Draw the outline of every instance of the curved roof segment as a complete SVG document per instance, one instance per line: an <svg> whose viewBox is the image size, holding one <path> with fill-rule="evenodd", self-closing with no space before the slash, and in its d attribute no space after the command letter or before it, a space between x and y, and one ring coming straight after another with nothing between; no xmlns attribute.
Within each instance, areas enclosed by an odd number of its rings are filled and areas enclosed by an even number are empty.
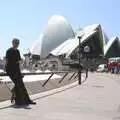
<svg viewBox="0 0 120 120"><path fill-rule="evenodd" d="M120 42L118 37L114 37L112 38L111 38L107 44L104 49L104 56L108 58L113 57L119 57L120 55Z"/></svg>
<svg viewBox="0 0 120 120"><path fill-rule="evenodd" d="M97 49L95 50L100 49L101 53L103 53L103 39L101 27L99 24L94 24L96 25L92 25L87 27L82 30L77 32L76 37L73 39L71 39L67 40L55 49L49 53L55 56L60 56L58 55L66 54L66 58L67 57L78 47L79 43L78 36L82 37L81 38L81 44L85 43L83 42L88 42L89 45L89 41L91 41L94 36L97 37L94 41L95 44L94 47L95 45L99 48L95 48Z"/></svg>
<svg viewBox="0 0 120 120"><path fill-rule="evenodd" d="M109 41L109 39L105 32L103 30L103 34L104 44L105 46Z"/></svg>
<svg viewBox="0 0 120 120"><path fill-rule="evenodd" d="M65 41L65 40L75 37L74 34L73 30L71 26L64 17L58 15L54 15L53 18L52 16L48 22L48 25L47 25L45 30L44 30L42 38L39 40L43 42L41 42L41 47L39 46L40 47L36 46L34 48L34 52L32 53L36 54L37 53L35 52L40 53L41 58L43 58L47 57L50 52L51 51L57 47L59 45ZM39 51L41 52L38 52L37 48L39 48Z"/></svg>
<svg viewBox="0 0 120 120"><path fill-rule="evenodd" d="M48 22L48 25L46 27L44 31L41 35L38 41L36 41L36 42L33 46L31 50L31 53L35 55L40 55L41 58L44 58L48 56L50 52L51 51L56 48L56 47L62 43L66 40L72 38L76 37L74 35L74 34L73 30L71 26L64 17L58 15L54 15L53 18L52 16Z"/></svg>
<svg viewBox="0 0 120 120"><path fill-rule="evenodd" d="M66 57L68 57L75 48L79 45L79 41L78 41L76 38L67 40L64 42L59 46L49 53L55 56L57 56L61 55L66 54Z"/></svg>
<svg viewBox="0 0 120 120"><path fill-rule="evenodd" d="M103 32L100 24L94 24L92 25L91 25L87 27L84 28L85 33L87 34L93 32L97 32L98 35L100 39L96 39L99 40L100 44L100 45L104 51L103 45L104 45L103 35L102 31Z"/></svg>
<svg viewBox="0 0 120 120"><path fill-rule="evenodd" d="M41 48L43 35L42 33L39 38L34 44L31 49L32 50L30 50L33 55L40 55L41 53Z"/></svg>
<svg viewBox="0 0 120 120"><path fill-rule="evenodd" d="M115 37L110 40L109 39L102 29L100 24L94 24L86 27L82 29L80 29L74 33L74 32L71 26L66 20L64 17L57 15L53 15L55 16L51 17L44 31L41 35L39 39L33 46L31 50L31 53L34 55L40 55L41 58L45 58L50 54L54 55L52 56L57 56L65 54L66 56L67 57L68 57L73 53L77 50L76 49L79 45L79 41L78 36L82 37L80 38L82 46L83 48L86 44L90 46L91 50L96 56L99 55L103 55L106 57L116 57L120 56L120 52L116 52L119 51L120 51L120 45L119 38L117 37Z"/></svg>

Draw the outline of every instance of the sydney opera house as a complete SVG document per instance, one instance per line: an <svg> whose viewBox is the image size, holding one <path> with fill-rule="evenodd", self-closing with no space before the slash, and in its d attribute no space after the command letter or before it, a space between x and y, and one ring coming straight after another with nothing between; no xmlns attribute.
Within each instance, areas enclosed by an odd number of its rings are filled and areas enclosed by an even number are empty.
<svg viewBox="0 0 120 120"><path fill-rule="evenodd" d="M53 15L55 16L52 16L48 22L48 23L43 32L40 36L39 40L32 46L31 51L32 55L35 56L40 56L40 59L44 59L49 56L51 56L51 55L55 57L59 56L64 55L65 59L66 58L73 56L76 56L78 49L79 45L79 41L78 37L80 38L81 44L81 53L83 49L82 48L87 45L90 47L90 56L94 58L95 57L103 56L108 58L113 57L120 57L120 42L118 37L114 37L110 39L107 36L104 32L100 24L94 24L78 30L74 31L71 26L64 17L57 15Z"/></svg>
<svg viewBox="0 0 120 120"><path fill-rule="evenodd" d="M77 29L78 30L73 30L73 29L70 23L62 16L58 15L54 15L48 20L48 24L45 27L38 40L33 43L35 44L31 47L30 52L29 54L25 54L25 65L29 67L30 65L31 59L32 57L32 64L33 64L39 61L45 61L49 59L50 60L49 58L56 59L61 62L63 62L62 60L71 60L75 61L76 60L78 61L79 56L81 56L81 60L85 58L85 53L84 49L87 45L89 48L89 55L86 55L90 58L100 60L101 58L106 59L113 57L120 57L120 42L119 37L116 36L109 39L102 28L103 27L99 24L96 24L90 25L86 27ZM4 65L0 63L1 66L0 67Z"/></svg>

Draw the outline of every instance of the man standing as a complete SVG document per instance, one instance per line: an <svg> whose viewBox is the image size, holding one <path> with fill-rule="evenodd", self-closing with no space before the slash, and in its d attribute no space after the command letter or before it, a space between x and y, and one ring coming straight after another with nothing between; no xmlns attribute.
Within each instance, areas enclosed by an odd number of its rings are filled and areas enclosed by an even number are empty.
<svg viewBox="0 0 120 120"><path fill-rule="evenodd" d="M36 104L36 102L34 102L31 100L30 99L24 84L23 81L23 77L20 70L19 64L21 60L21 58L19 50L17 49L19 45L19 39L16 39L16 38L12 40L12 47L7 50L6 55L6 71L8 75L11 79L15 85L15 87L13 89L15 96L15 104L18 105L23 105Z"/></svg>

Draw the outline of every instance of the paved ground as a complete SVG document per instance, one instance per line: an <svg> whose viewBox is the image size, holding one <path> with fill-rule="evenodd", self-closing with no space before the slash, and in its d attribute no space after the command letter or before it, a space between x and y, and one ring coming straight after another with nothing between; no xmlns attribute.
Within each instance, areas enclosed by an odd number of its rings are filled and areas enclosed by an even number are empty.
<svg viewBox="0 0 120 120"><path fill-rule="evenodd" d="M14 106L10 106L10 105L9 101L0 103L0 119L3 120L54 120L120 120L120 85L118 81L120 80L119 77L113 76L109 74L94 73L90 73L88 79L80 86L77 85L77 82L68 86L47 92L42 93L32 96L32 98L36 100L37 104L38 105L33 105L26 107L24 106L20 108L15 108Z"/></svg>

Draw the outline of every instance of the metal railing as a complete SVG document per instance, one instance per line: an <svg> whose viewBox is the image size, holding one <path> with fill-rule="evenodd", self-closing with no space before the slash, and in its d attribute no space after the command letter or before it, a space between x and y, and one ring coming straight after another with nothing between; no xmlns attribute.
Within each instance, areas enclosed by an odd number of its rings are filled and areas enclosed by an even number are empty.
<svg viewBox="0 0 120 120"><path fill-rule="evenodd" d="M80 76L79 75L78 71L54 71L50 72L45 72L31 73L22 73L23 76L36 75L51 75L47 78L46 79L42 85L43 88L49 81L50 81L53 76L53 75L58 74L64 74L59 80L58 82L59 84L62 83L65 78L71 73L72 75L71 74L69 78L68 76L68 81L72 80L74 78L75 79ZM8 76L7 73L0 73L0 75L1 77L6 76ZM2 80L1 78L0 81ZM79 79L78 80L79 82Z"/></svg>

